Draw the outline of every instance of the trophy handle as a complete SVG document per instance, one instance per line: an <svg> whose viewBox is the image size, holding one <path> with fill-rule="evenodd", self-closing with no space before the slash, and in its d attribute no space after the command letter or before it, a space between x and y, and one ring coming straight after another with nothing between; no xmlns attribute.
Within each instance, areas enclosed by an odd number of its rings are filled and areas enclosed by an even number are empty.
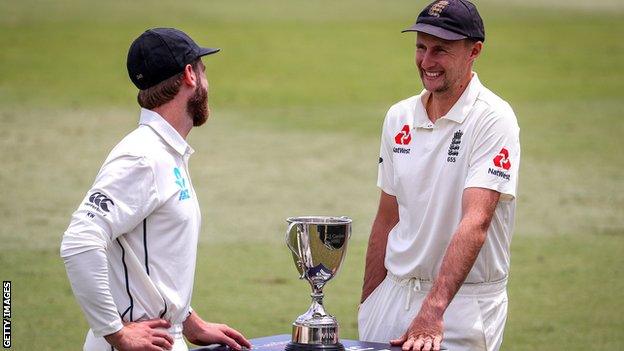
<svg viewBox="0 0 624 351"><path fill-rule="evenodd" d="M285 234L285 242L288 248L290 249L297 259L297 264L301 270L301 273L299 279L304 279L305 277L305 270L303 269L302 262L302 258L299 253L299 250L295 248L291 245L291 233L293 229L298 223L299 222L293 222L291 223L290 223ZM300 240L298 235L296 235L297 239L297 244L299 245Z"/></svg>

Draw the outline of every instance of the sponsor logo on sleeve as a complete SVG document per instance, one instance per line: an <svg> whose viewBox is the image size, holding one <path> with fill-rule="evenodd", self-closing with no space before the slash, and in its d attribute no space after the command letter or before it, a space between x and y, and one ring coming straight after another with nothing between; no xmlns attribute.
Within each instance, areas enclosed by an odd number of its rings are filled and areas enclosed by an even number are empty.
<svg viewBox="0 0 624 351"><path fill-rule="evenodd" d="M91 193L88 198L84 205L90 208L102 216L106 216L115 205L113 200L106 195L98 191ZM95 214L89 210L86 215L90 218L94 218Z"/></svg>
<svg viewBox="0 0 624 351"><path fill-rule="evenodd" d="M495 176L500 177L506 180L510 180L510 175L507 171L511 168L511 162L509 158L509 152L504 146L499 153L494 157L493 162L494 166L498 169L489 168L488 173Z"/></svg>
<svg viewBox="0 0 624 351"><path fill-rule="evenodd" d="M410 126L406 124L402 128L395 136L395 143L399 145L409 145L411 141L412 138L410 130ZM393 150L394 153L407 154L411 153L409 148L399 147L394 147Z"/></svg>
<svg viewBox="0 0 624 351"><path fill-rule="evenodd" d="M509 153L507 149L503 147L497 156L496 155L493 161L496 167L502 168L505 170L509 170L511 166L511 163L509 159Z"/></svg>

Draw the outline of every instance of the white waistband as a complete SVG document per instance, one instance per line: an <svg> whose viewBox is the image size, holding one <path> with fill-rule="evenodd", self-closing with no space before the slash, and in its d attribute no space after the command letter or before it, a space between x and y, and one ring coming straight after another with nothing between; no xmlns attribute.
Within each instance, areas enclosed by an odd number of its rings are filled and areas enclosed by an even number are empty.
<svg viewBox="0 0 624 351"><path fill-rule="evenodd" d="M173 324L167 331L173 336L174 336L178 334L182 334L183 329L183 325L181 324Z"/></svg>
<svg viewBox="0 0 624 351"><path fill-rule="evenodd" d="M507 277L500 280L492 282L474 283L463 283L455 296L481 296L496 295L506 290ZM406 311L410 309L412 297L412 292L426 292L430 291L433 285L432 281L413 277L411 278L399 278L388 271L387 278L393 281L399 285L408 288L405 303L405 309Z"/></svg>
<svg viewBox="0 0 624 351"><path fill-rule="evenodd" d="M456 295L467 296L481 296L500 293L506 290L507 278L503 278L503 279L491 282L473 283L463 283ZM418 278L400 278L388 272L387 277L402 286L407 286L416 291L430 291L433 285L433 282L429 280L425 280Z"/></svg>
<svg viewBox="0 0 624 351"><path fill-rule="evenodd" d="M174 337L177 335L181 335L183 331L183 325L181 324L172 324L170 328L155 328L157 329L167 331L167 333ZM137 321L140 322L142 321Z"/></svg>
<svg viewBox="0 0 624 351"><path fill-rule="evenodd" d="M111 346L102 336L96 337L92 332L91 328L87 334L83 350L90 351L108 351L113 350ZM182 324L174 324L171 328L167 329L168 333L174 338L174 350L188 350L182 334Z"/></svg>

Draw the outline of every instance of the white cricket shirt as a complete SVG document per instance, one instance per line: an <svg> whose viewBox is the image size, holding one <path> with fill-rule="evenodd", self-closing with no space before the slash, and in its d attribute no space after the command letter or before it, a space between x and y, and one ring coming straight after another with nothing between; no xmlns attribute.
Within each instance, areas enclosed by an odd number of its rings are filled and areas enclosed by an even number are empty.
<svg viewBox="0 0 624 351"><path fill-rule="evenodd" d="M121 320L135 321L162 317L177 325L185 320L189 312L194 277L198 237L201 219L199 204L188 173L188 160L193 150L171 125L155 112L142 108L138 128L125 137L110 153L99 172L93 185L72 217L71 222L63 237L61 251L74 292L95 335L104 336L122 328ZM126 240L129 247L121 246ZM158 291L154 295L154 286Z"/></svg>
<svg viewBox="0 0 624 351"><path fill-rule="evenodd" d="M400 222L390 231L386 252L385 265L389 272L401 278L419 278L423 280L434 280L438 273L443 257L462 216L462 196L464 189L471 187L489 188L501 193L485 242L477 259L465 282L476 283L496 281L508 277L510 254L509 250L514 220L515 202L520 156L519 129L516 118L509 104L484 87L474 72L470 83L459 99L447 114L434 123L429 120L424 105L430 93L425 90L420 94L399 102L390 108L384 121L378 173L378 186L385 192L397 198Z"/></svg>

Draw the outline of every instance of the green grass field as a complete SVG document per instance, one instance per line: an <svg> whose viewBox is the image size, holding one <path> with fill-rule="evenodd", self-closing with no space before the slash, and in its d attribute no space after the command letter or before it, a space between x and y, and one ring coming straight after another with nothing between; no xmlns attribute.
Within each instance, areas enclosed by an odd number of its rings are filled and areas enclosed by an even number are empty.
<svg viewBox="0 0 624 351"><path fill-rule="evenodd" d="M352 240L342 273L326 287L326 307L341 321L343 338L357 336L356 315L367 238L380 191L375 187L380 125L386 110L394 102L420 92L421 86L413 63L414 35L399 32L411 23L426 2L397 0L237 1L99 2L95 1L0 1L0 279L13 281L13 350L80 350L87 325L73 297L57 250L68 221L112 146L135 126L138 115L134 89L125 73L125 55L132 40L149 26L174 26L183 29L203 45L223 47L223 52L205 59L210 87L211 121L190 134L190 142L197 151L190 164L202 207L203 223L193 305L206 319L228 323L251 337L290 332L290 323L309 306L308 284L297 280L296 270L282 241L286 216L313 214L348 215L355 219ZM503 350L617 350L624 344L624 158L621 137L624 133L624 2L611 0L595 4L577 0L515 1L478 1L486 26L486 47L476 67L482 82L510 102L518 115L523 149L516 229L512 247L512 269L509 288L510 308Z"/></svg>

